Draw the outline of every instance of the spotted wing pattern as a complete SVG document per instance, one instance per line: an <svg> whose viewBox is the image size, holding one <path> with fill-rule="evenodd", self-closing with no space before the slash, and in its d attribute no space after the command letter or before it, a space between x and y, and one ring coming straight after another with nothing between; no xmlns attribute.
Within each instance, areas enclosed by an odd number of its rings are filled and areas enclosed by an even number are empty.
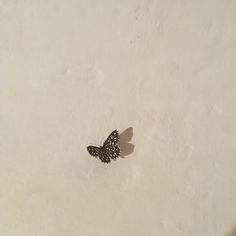
<svg viewBox="0 0 236 236"><path fill-rule="evenodd" d="M119 140L119 134L117 130L114 130L108 137L106 141L104 142L103 149L105 149L106 154L111 158L114 159L118 158L120 154L120 149L118 145L117 144Z"/></svg>
<svg viewBox="0 0 236 236"><path fill-rule="evenodd" d="M87 149L90 154L91 155L95 157L98 157L100 153L100 148L96 146L88 146Z"/></svg>
<svg viewBox="0 0 236 236"><path fill-rule="evenodd" d="M105 163L109 163L111 161L109 156L104 152L100 152L102 153L99 155L100 160Z"/></svg>
<svg viewBox="0 0 236 236"><path fill-rule="evenodd" d="M102 147L92 146L88 146L87 149L90 154L91 155L95 157L99 157L101 161L105 163L109 163L112 158L114 160L119 157L120 153L120 148L117 143L118 143L119 139L119 134L117 130L114 130L108 137L104 143Z"/></svg>
<svg viewBox="0 0 236 236"><path fill-rule="evenodd" d="M117 130L114 130L108 137L104 143L103 146L111 146L111 145L113 146L117 144L119 140L119 134Z"/></svg>

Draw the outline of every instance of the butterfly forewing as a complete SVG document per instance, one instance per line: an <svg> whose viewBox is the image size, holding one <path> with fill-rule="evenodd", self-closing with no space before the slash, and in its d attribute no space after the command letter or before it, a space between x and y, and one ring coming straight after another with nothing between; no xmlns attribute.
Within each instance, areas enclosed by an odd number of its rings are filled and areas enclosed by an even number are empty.
<svg viewBox="0 0 236 236"><path fill-rule="evenodd" d="M111 145L113 146L117 144L119 140L119 134L117 130L114 130L108 137L104 143L103 146L106 147L107 145Z"/></svg>
<svg viewBox="0 0 236 236"><path fill-rule="evenodd" d="M118 145L117 144L119 140L119 134L117 130L114 130L108 137L106 141L104 143L103 147L105 150L107 154L110 158L115 159L118 157L119 157L120 153L120 149Z"/></svg>

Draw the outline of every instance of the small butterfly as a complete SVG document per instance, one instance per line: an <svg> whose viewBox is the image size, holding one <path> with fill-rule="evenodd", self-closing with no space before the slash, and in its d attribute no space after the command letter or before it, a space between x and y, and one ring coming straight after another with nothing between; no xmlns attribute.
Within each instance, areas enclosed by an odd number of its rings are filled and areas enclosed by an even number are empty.
<svg viewBox="0 0 236 236"><path fill-rule="evenodd" d="M120 148L117 143L118 143L119 139L119 134L117 130L114 130L108 137L105 141L103 145L103 146L98 147L96 146L87 146L87 149L91 156L98 157L99 157L101 161L105 163L109 163L111 160L112 159L114 160L120 156Z"/></svg>

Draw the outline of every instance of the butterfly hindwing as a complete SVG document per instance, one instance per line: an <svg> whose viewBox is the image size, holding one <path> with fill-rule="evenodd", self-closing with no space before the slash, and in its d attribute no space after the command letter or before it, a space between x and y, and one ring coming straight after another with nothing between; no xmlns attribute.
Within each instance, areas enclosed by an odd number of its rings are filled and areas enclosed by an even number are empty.
<svg viewBox="0 0 236 236"><path fill-rule="evenodd" d="M100 148L96 146L88 146L87 149L90 154L91 155L95 157L98 157L100 154Z"/></svg>
<svg viewBox="0 0 236 236"><path fill-rule="evenodd" d="M107 145L106 148L106 152L110 158L114 159L118 158L120 154L120 150L119 146L115 145Z"/></svg>
<svg viewBox="0 0 236 236"><path fill-rule="evenodd" d="M99 156L100 160L105 163L109 163L110 162L110 158L106 153L102 151Z"/></svg>

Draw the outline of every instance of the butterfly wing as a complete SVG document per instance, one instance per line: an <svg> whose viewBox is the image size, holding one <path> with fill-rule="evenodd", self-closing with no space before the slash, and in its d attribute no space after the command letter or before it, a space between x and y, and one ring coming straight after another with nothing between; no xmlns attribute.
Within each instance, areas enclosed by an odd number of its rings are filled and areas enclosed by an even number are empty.
<svg viewBox="0 0 236 236"><path fill-rule="evenodd" d="M95 157L98 157L100 154L100 148L96 146L89 146L88 145L87 150L89 153L91 155Z"/></svg>
<svg viewBox="0 0 236 236"><path fill-rule="evenodd" d="M95 146L88 146L87 149L90 155L95 157L99 157L100 160L105 163L109 163L110 162L110 158L107 154L107 153L100 149L99 147Z"/></svg>
<svg viewBox="0 0 236 236"><path fill-rule="evenodd" d="M105 152L110 158L115 159L118 157L119 157L120 153L120 149L118 145L117 144L119 140L119 134L117 130L114 130L108 137L104 143L103 148L105 151Z"/></svg>
<svg viewBox="0 0 236 236"><path fill-rule="evenodd" d="M112 145L116 145L118 143L119 139L119 134L117 130L114 130L108 137L105 141L103 145L104 147Z"/></svg>
<svg viewBox="0 0 236 236"><path fill-rule="evenodd" d="M105 163L109 163L111 161L109 156L108 156L106 152L102 151L99 155L100 160Z"/></svg>
<svg viewBox="0 0 236 236"><path fill-rule="evenodd" d="M115 159L119 157L120 155L120 147L116 145L115 146L113 145L114 146L110 145L112 146L107 146L106 148L106 152L109 157L113 159Z"/></svg>

